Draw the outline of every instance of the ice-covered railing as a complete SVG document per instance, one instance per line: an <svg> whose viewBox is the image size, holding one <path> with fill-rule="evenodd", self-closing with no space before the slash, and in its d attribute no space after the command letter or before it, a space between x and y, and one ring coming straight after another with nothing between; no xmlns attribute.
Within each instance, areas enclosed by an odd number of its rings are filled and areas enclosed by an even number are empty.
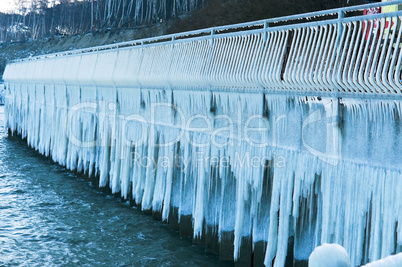
<svg viewBox="0 0 402 267"><path fill-rule="evenodd" d="M59 84L88 84L102 86L116 86L199 89L212 88L227 90L236 90L274 92L283 92L320 95L341 96L345 95L372 96L400 96L402 92L401 75L402 11L365 16L356 15L356 11L389 5L402 4L401 0L388 2L349 7L240 24L218 27L79 50L69 51L15 61L7 66L4 76L6 82L54 83Z"/></svg>

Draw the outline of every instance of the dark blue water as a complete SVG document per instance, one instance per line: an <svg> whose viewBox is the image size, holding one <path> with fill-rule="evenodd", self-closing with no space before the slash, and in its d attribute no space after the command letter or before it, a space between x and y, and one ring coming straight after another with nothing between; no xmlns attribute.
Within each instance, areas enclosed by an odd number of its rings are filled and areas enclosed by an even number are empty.
<svg viewBox="0 0 402 267"><path fill-rule="evenodd" d="M218 257L204 253L204 247L192 245L189 240L180 238L176 232L169 229L167 225L141 213L128 205L97 191L86 181L78 178L60 167L37 155L21 142L8 138L4 128L3 113L4 108L0 105L0 266L75 266L79 265L90 266L211 266L218 265Z"/></svg>

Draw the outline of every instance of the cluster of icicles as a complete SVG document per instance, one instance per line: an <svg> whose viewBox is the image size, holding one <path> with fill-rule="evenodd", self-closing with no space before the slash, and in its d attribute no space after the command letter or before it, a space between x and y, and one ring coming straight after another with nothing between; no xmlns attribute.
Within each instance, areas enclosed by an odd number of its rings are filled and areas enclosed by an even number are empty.
<svg viewBox="0 0 402 267"><path fill-rule="evenodd" d="M109 186L114 194L120 192L125 199L131 196L145 210L160 211L164 220L168 220L171 207L177 208L180 215L192 215L194 236L201 236L205 225L214 226L218 234L234 231L234 259L238 257L243 237L251 237L253 242L266 241L265 265L283 266L286 258L289 238L294 236L294 255L296 259L307 259L314 248L324 243L338 243L348 251L353 265L373 261L402 251L402 179L400 121L402 114L401 101L373 101L306 98L274 95L199 92L74 86L7 83L6 126L14 133L20 134L30 146L67 168L99 177L100 186ZM261 114L267 121L268 133L254 138L267 142L265 146L251 145L239 131L248 117ZM338 157L325 161L325 151L317 156L310 151L325 150L325 131L338 131L337 148L330 151L339 151ZM225 125L225 115L228 122L234 116L244 123L235 127L236 139L223 130L213 138L223 145L215 146L211 144L211 135L221 125ZM238 155L264 158L266 165L251 166L235 160ZM304 125L303 121L317 110L321 112L321 122ZM151 111L154 103L165 103L167 108L155 115ZM194 118L184 127L178 127L180 115ZM154 164L144 164L128 155L154 160ZM210 131L205 131L206 118L211 119ZM159 164L164 159L172 159L173 164ZM223 157L227 157L229 164L220 164ZM196 146L194 141L211 145ZM308 143L314 150L306 149L304 142ZM179 110L168 108L172 104ZM170 141L170 145L159 145Z"/></svg>

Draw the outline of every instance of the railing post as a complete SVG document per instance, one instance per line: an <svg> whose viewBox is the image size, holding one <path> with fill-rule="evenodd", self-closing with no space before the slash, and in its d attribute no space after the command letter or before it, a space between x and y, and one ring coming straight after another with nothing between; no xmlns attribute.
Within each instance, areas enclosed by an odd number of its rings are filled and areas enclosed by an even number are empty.
<svg viewBox="0 0 402 267"><path fill-rule="evenodd" d="M203 70L202 77L207 81L211 80L210 79L209 73L211 69L211 64L214 51L214 40L215 30L211 30L211 34L210 47L208 59L205 70ZM208 81L209 86L211 86L209 83Z"/></svg>
<svg viewBox="0 0 402 267"><path fill-rule="evenodd" d="M343 25L340 21L338 24L338 36L336 44L337 49L339 47L343 32L344 28L343 30ZM338 19L340 19L344 18L345 14L342 10L338 12Z"/></svg>
<svg viewBox="0 0 402 267"><path fill-rule="evenodd" d="M144 49L144 42L142 39L141 44L141 52L140 61L139 65L141 66L143 61ZM140 89L142 86L139 79L141 68L140 66L137 71L137 75L136 80L139 85L140 83Z"/></svg>
<svg viewBox="0 0 402 267"><path fill-rule="evenodd" d="M171 53L169 61L169 68L167 69L166 78L165 76L166 82L171 90L172 86L170 82L171 79L170 78L172 70L172 64L174 56L174 49L176 37L174 36L173 35L172 40Z"/></svg>
<svg viewBox="0 0 402 267"><path fill-rule="evenodd" d="M214 40L215 30L211 30L211 46L212 48L214 44Z"/></svg>

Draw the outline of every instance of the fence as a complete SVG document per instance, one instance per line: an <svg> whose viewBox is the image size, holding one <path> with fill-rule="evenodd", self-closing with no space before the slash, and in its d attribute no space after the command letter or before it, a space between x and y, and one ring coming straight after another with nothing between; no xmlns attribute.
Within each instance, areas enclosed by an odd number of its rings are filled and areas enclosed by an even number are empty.
<svg viewBox="0 0 402 267"><path fill-rule="evenodd" d="M399 97L402 93L401 75L402 11L369 15L361 15L364 9L402 4L401 0L389 2L371 4L317 12L201 30L79 50L69 51L15 61L7 66L4 76L6 82L46 83L157 88L228 90L275 92L337 96Z"/></svg>

